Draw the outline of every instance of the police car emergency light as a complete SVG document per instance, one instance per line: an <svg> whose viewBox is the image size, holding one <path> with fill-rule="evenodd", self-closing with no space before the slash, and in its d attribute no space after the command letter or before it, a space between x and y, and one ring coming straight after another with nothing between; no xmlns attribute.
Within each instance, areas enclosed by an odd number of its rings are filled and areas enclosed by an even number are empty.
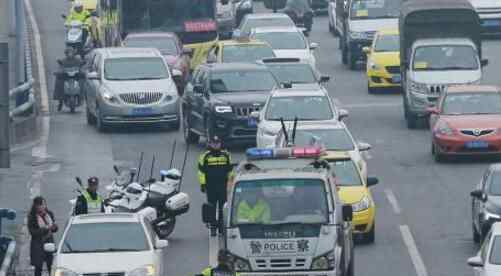
<svg viewBox="0 0 501 276"><path fill-rule="evenodd" d="M249 148L246 152L247 159L251 160L270 159L276 159L299 158L316 158L320 157L323 151L320 147L294 147L290 148Z"/></svg>

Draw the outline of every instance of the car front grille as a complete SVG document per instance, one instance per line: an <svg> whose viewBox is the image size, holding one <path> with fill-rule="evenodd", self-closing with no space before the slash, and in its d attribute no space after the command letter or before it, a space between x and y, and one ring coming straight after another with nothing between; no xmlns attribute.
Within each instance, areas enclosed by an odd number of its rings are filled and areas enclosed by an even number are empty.
<svg viewBox="0 0 501 276"><path fill-rule="evenodd" d="M82 274L82 276L123 276L126 274L123 272L109 272L107 273L92 273Z"/></svg>
<svg viewBox="0 0 501 276"><path fill-rule="evenodd" d="M448 87L445 85L428 85L428 90L430 94L440 94L445 91L445 89Z"/></svg>
<svg viewBox="0 0 501 276"><path fill-rule="evenodd" d="M480 136L481 136L493 133L495 131L492 129L482 129L484 130L478 129L464 129L460 131L462 132L461 133L466 135L479 137Z"/></svg>
<svg viewBox="0 0 501 276"><path fill-rule="evenodd" d="M393 74L400 74L400 66L386 66L385 68L388 73Z"/></svg>
<svg viewBox="0 0 501 276"><path fill-rule="evenodd" d="M305 269L306 265L306 259L304 258L279 258L275 259L256 259L256 262L257 268L261 270L268 269L284 270L289 269Z"/></svg>
<svg viewBox="0 0 501 276"><path fill-rule="evenodd" d="M160 92L137 92L133 93L124 93L119 95L121 100L128 104L138 105L142 105L151 104L159 102L162 97L163 94Z"/></svg>
<svg viewBox="0 0 501 276"><path fill-rule="evenodd" d="M236 107L234 108L235 112L238 117L246 117L250 116L251 113L255 111L259 111L260 110L260 106L247 106L243 107Z"/></svg>

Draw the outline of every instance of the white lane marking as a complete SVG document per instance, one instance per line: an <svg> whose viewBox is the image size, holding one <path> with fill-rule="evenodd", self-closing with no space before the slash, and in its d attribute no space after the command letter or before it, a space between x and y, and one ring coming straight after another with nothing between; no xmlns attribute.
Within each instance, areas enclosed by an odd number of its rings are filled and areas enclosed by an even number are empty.
<svg viewBox="0 0 501 276"><path fill-rule="evenodd" d="M417 276L428 276L428 273L420 254L415 243L415 241L409 228L407 225L400 225L400 229L404 242L407 247L410 256L413 264L416 271Z"/></svg>
<svg viewBox="0 0 501 276"><path fill-rule="evenodd" d="M209 234L209 265L213 267L217 265L217 256L219 249L219 238L218 236L214 237L211 237Z"/></svg>
<svg viewBox="0 0 501 276"><path fill-rule="evenodd" d="M385 189L384 191L387 198L389 202L392 207L393 211L398 215L402 214L401 213L401 209L395 195L391 189Z"/></svg>
<svg viewBox="0 0 501 276"><path fill-rule="evenodd" d="M32 31L34 40L35 55L37 60L37 69L39 78L38 80L40 85L41 99L41 104L40 111L44 114L48 114L49 110L49 101L47 83L43 54L39 29L34 15L32 6L30 0L24 0L25 5L28 16L32 27Z"/></svg>

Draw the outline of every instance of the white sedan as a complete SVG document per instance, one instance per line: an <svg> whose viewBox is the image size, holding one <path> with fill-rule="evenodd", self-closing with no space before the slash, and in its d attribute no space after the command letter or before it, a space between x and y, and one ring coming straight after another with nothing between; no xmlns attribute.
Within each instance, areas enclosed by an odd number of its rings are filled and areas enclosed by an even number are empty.
<svg viewBox="0 0 501 276"><path fill-rule="evenodd" d="M501 222L497 222L492 225L491 229L484 240L480 249L480 250L476 256L468 259L468 264L474 268L475 276L497 276L501 275Z"/></svg>
<svg viewBox="0 0 501 276"><path fill-rule="evenodd" d="M264 41L271 45L277 57L282 58L298 58L301 60L310 62L314 68L316 65L315 51L318 47L318 43L309 43L302 30L295 27L260 27L252 30L250 37L253 38Z"/></svg>
<svg viewBox="0 0 501 276"><path fill-rule="evenodd" d="M155 210L151 208L146 208L137 213L90 214L71 217L65 229L60 243L57 248L54 244L46 243L43 248L47 252L55 252L53 268L54 275L75 276L82 275L151 276L164 275L163 249L168 245L167 240L162 240L157 237L150 223L156 216Z"/></svg>

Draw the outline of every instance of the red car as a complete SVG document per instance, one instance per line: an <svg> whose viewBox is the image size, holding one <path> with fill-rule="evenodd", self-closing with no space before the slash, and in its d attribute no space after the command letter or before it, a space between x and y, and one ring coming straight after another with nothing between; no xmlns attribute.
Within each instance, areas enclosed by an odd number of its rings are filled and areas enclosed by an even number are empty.
<svg viewBox="0 0 501 276"><path fill-rule="evenodd" d="M501 87L481 85L465 85L463 86L453 86L447 89L440 97L436 106L428 109L430 113L430 126L432 133L432 153L437 161L441 161L445 156L460 155L493 154L501 154Z"/></svg>
<svg viewBox="0 0 501 276"><path fill-rule="evenodd" d="M184 90L184 86L188 80L190 68L190 58L192 54L192 49L183 47L182 43L175 33L167 32L147 32L143 33L132 33L127 35L122 44L124 47L151 48L156 48L161 52L170 68L173 77L176 78L176 82L180 95ZM178 72L173 71L178 70ZM181 75L179 76L180 71Z"/></svg>

